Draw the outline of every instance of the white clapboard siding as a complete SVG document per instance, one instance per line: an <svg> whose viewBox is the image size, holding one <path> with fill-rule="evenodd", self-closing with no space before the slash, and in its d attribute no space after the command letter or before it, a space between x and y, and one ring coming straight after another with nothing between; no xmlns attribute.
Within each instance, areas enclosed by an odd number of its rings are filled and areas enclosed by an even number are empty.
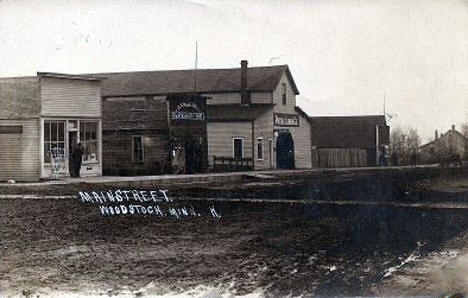
<svg viewBox="0 0 468 298"><path fill-rule="evenodd" d="M206 104L213 105L237 104L241 103L241 92L225 92L221 93L208 93L202 95L209 97ZM251 103L272 103L272 92L252 92L250 95Z"/></svg>
<svg viewBox="0 0 468 298"><path fill-rule="evenodd" d="M240 92L225 92L221 93L205 93L201 95L206 96L208 97L207 102L208 105L218 105L233 104L237 104L241 103L241 99Z"/></svg>
<svg viewBox="0 0 468 298"><path fill-rule="evenodd" d="M279 83L276 88L273 92L273 102L276 104L275 109L275 113L295 113L294 109L296 105L296 97L286 73L284 73ZM287 104L283 105L282 94L283 94L282 87L283 82L286 84L286 103Z"/></svg>
<svg viewBox="0 0 468 298"><path fill-rule="evenodd" d="M255 104L259 104L272 103L273 97L272 92L252 92L250 95L251 102Z"/></svg>
<svg viewBox="0 0 468 298"><path fill-rule="evenodd" d="M299 113L299 127L288 127L289 131L290 131L293 138L294 143L295 159L295 167L299 169L312 168L312 162L311 132L310 123Z"/></svg>
<svg viewBox="0 0 468 298"><path fill-rule="evenodd" d="M41 99L42 103L41 114L43 116L78 117L101 117L101 106L100 83L95 81L80 80L56 78L41 78Z"/></svg>
<svg viewBox="0 0 468 298"><path fill-rule="evenodd" d="M244 158L252 158L252 121L245 121L243 122L211 122L207 123L208 153L209 166L213 168L213 156L233 157L233 137L242 137L244 140Z"/></svg>
<svg viewBox="0 0 468 298"><path fill-rule="evenodd" d="M274 159L272 164L270 164L269 141L270 139L274 140L273 129L273 107L265 111L258 113L254 123L255 127L255 139L254 137L255 144L254 148L255 152L255 170L259 170L270 169L274 167ZM257 159L258 155L257 139L262 137L263 149L263 160Z"/></svg>
<svg viewBox="0 0 468 298"><path fill-rule="evenodd" d="M40 165L39 150L39 119L31 119L27 120L0 120L0 126L23 125L23 132L18 134L0 134L0 180L4 181L11 179L19 181L35 181L39 180Z"/></svg>

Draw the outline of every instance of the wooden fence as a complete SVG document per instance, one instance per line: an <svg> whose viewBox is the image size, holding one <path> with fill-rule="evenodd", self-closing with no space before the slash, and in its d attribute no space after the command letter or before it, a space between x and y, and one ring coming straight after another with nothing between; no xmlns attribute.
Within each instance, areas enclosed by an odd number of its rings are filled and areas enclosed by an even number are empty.
<svg viewBox="0 0 468 298"><path fill-rule="evenodd" d="M350 167L356 167L367 166L367 149L345 148L330 148L328 149L317 149L313 150L312 154L313 162L312 160L313 167L318 168Z"/></svg>
<svg viewBox="0 0 468 298"><path fill-rule="evenodd" d="M241 158L223 157L213 156L213 164L214 172L223 172L244 171L248 171L253 170L253 159L251 158Z"/></svg>

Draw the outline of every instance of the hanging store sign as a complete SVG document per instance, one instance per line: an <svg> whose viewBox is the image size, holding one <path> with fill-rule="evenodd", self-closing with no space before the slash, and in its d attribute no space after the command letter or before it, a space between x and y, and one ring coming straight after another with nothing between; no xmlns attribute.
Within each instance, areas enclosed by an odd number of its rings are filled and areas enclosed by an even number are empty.
<svg viewBox="0 0 468 298"><path fill-rule="evenodd" d="M299 116L295 114L291 114L275 113L274 116L274 125L277 126L299 126Z"/></svg>
<svg viewBox="0 0 468 298"><path fill-rule="evenodd" d="M200 121L204 121L205 119L205 114L196 103L192 102L180 102L177 106L174 111L171 112L171 120L183 120Z"/></svg>
<svg viewBox="0 0 468 298"><path fill-rule="evenodd" d="M0 134L19 134L23 133L23 126L21 125L15 125L13 126L0 126Z"/></svg>
<svg viewBox="0 0 468 298"><path fill-rule="evenodd" d="M200 125L205 124L206 118L206 99L201 97L187 96L173 96L168 98L170 110L169 117L172 125Z"/></svg>

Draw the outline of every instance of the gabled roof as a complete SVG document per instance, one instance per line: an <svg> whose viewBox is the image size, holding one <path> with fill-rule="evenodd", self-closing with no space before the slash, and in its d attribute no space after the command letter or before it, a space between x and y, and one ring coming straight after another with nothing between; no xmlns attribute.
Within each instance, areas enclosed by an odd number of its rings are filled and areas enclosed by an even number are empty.
<svg viewBox="0 0 468 298"><path fill-rule="evenodd" d="M63 79L85 80L88 81L101 81L105 79L106 78L100 77L89 76L83 75L74 75L61 73L51 72L37 72L37 76L40 77L56 78Z"/></svg>
<svg viewBox="0 0 468 298"><path fill-rule="evenodd" d="M89 74L85 75L101 78L106 78L102 84L101 93L103 97L133 96L146 95L163 95L177 93L188 93L194 91L194 84L195 70L191 69L189 70L178 70L146 71L107 73ZM197 92L207 93L230 92L240 92L241 72L240 68L232 68L230 69L200 69L196 70L197 85ZM257 67L248 67L247 74L248 90L253 91L263 92L275 90L283 74L286 73L290 81L295 94L300 94L287 65L278 65L280 66Z"/></svg>
<svg viewBox="0 0 468 298"><path fill-rule="evenodd" d="M369 148L375 146L376 130L376 126L386 126L386 121L384 115L369 115L365 116L336 116L308 117L311 124L311 136L312 146L316 146L320 148ZM387 143L389 141L380 139L381 144Z"/></svg>
<svg viewBox="0 0 468 298"><path fill-rule="evenodd" d="M447 136L454 134L459 136L460 138L466 142L468 141L468 140L462 133L457 130L450 129L445 133L441 134L438 138L420 146L420 148L424 148L429 147L437 143L438 143L447 138Z"/></svg>

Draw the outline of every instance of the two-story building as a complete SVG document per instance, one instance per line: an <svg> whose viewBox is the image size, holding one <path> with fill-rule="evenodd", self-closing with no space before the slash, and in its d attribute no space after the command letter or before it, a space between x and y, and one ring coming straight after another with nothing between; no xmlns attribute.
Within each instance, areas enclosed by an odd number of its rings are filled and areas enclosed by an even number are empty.
<svg viewBox="0 0 468 298"><path fill-rule="evenodd" d="M296 96L299 92L287 65L260 67L247 67L247 61L241 61L241 68L129 72L92 74L92 76L105 79L102 84L103 112L104 172L111 174L127 174L160 173L165 171L166 165L185 164L181 172L195 172L213 170L216 162L223 163L225 170L240 169L311 168L310 126L303 112L296 107ZM188 160L198 160L195 167L189 167ZM199 127L194 130L192 126Z"/></svg>
<svg viewBox="0 0 468 298"><path fill-rule="evenodd" d="M69 177L69 159L70 153L79 141L83 144L84 150L83 160L81 171L81 176L90 176L101 175L102 171L101 144L101 110L100 79L93 77L51 73L38 73L38 75L30 77L0 78L0 180L36 181L41 179Z"/></svg>
<svg viewBox="0 0 468 298"><path fill-rule="evenodd" d="M448 155L455 154L459 156L464 160L468 160L468 140L462 133L455 129L455 125L452 125L452 128L445 133L441 133L439 137L437 130L435 132L435 136L434 140L423 145L419 147L421 162L427 163L440 162L445 156L445 159Z"/></svg>

